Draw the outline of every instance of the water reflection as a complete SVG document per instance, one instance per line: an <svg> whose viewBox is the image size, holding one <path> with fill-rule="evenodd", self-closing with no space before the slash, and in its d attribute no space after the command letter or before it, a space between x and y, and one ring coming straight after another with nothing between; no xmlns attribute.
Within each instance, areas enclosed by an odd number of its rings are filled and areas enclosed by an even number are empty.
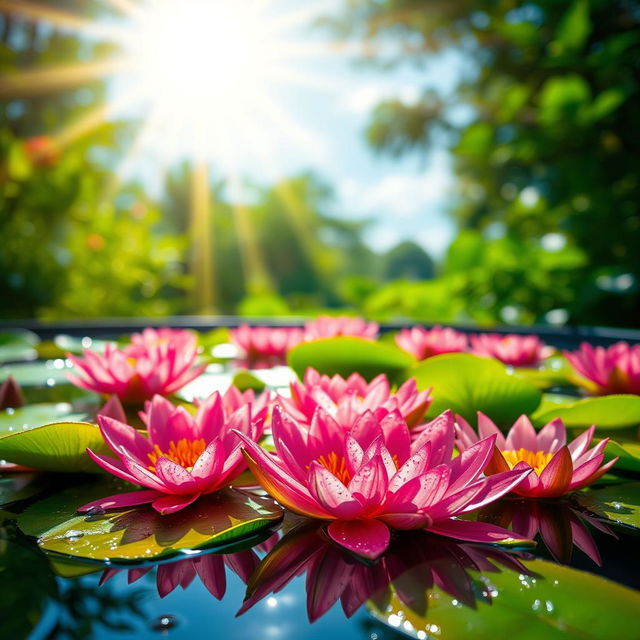
<svg viewBox="0 0 640 640"><path fill-rule="evenodd" d="M435 585L464 605L473 607L478 597L490 603L493 594L488 590L479 590L469 574L470 570L490 573L499 572L506 568L524 575L530 573L515 554L493 547L469 543L459 543L422 531L400 533L393 541L388 551L373 564L350 554L330 541L323 528L315 523L302 522L292 528L263 560L249 580L246 599L238 613L239 616L265 598L280 591L295 577L306 574L306 602L309 622L315 621L339 601L346 616L351 617L366 601L372 601L379 609L385 609L393 594L406 606L419 615L424 615L428 609L430 591Z"/></svg>
<svg viewBox="0 0 640 640"><path fill-rule="evenodd" d="M509 529L529 539L533 539L539 534L539 539L557 562L567 564L571 563L573 547L577 547L599 566L602 565L601 557L595 541L589 530L589 526L613 537L617 537L607 526L571 502L553 500L547 501L520 499L504 499L481 509L478 513L478 520L488 522Z"/></svg>

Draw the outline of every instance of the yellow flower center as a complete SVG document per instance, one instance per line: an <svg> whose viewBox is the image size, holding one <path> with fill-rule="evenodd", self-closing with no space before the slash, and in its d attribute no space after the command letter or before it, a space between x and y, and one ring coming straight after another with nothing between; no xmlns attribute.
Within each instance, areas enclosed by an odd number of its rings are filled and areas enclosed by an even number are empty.
<svg viewBox="0 0 640 640"><path fill-rule="evenodd" d="M197 459L206 447L205 439L191 440L184 438L176 442L170 440L168 452L162 451L157 444L154 444L153 451L147 455L151 463L148 467L150 471L155 472L155 465L159 457L165 457L180 465L189 471L191 471Z"/></svg>
<svg viewBox="0 0 640 640"><path fill-rule="evenodd" d="M342 482L346 485L351 480L351 475L346 465L346 460L344 456L338 456L335 452L331 452L327 456L321 455L316 461L328 470Z"/></svg>
<svg viewBox="0 0 640 640"><path fill-rule="evenodd" d="M553 458L553 453L546 453L542 451L538 451L534 452L523 448L521 448L516 451L512 450L502 451L503 456L511 470L518 463L522 461L532 467L537 475L540 475L549 462Z"/></svg>

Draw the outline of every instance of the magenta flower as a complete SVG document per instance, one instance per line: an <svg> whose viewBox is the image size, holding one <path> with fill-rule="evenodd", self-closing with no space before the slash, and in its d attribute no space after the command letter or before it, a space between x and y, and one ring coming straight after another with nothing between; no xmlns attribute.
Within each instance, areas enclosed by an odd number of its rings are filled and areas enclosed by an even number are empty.
<svg viewBox="0 0 640 640"><path fill-rule="evenodd" d="M419 360L423 360L433 356L446 353L463 352L468 349L468 339L465 334L450 328L444 328L437 326L428 330L421 327L413 327L409 329L402 329L395 337L396 345L411 354Z"/></svg>
<svg viewBox="0 0 640 640"><path fill-rule="evenodd" d="M245 440L258 439L264 428L262 418L252 420L251 407L246 404L228 417L225 416L222 395L215 393L200 405L194 417L183 407L176 407L160 396L155 396L141 416L148 429L148 437L144 436L131 426L102 415L98 416L99 427L105 441L116 455L118 459L87 451L91 458L101 467L113 475L146 488L145 490L111 496L82 506L78 511L85 512L93 508L112 509L150 503L155 510L162 514L174 513L194 502L197 498L228 485L246 468L237 434L241 434Z"/></svg>
<svg viewBox="0 0 640 640"><path fill-rule="evenodd" d="M158 595L163 598L173 591L179 586L185 589L191 584L197 575L204 586L216 599L221 600L226 591L226 567L239 576L245 584L259 564L259 557L251 549L235 553L222 555L204 554L196 557L167 564L157 565L156 584ZM154 566L128 569L128 583L132 584L151 571ZM123 570L110 568L104 571L100 579L99 586Z"/></svg>
<svg viewBox="0 0 640 640"><path fill-rule="evenodd" d="M242 358L251 366L263 368L286 363L287 352L303 341L303 329L299 328L277 327L251 327L247 325L242 325L230 331L231 342L240 350Z"/></svg>
<svg viewBox="0 0 640 640"><path fill-rule="evenodd" d="M594 395L616 394L623 393L640 394L640 345L630 345L626 342L621 341L607 348L598 346L594 347L587 343L582 343L579 350L572 352L565 352L566 358L581 377L578 382Z"/></svg>
<svg viewBox="0 0 640 640"><path fill-rule="evenodd" d="M594 425L584 432L567 446L566 430L562 419L552 420L537 433L528 418L523 415L515 423L505 438L498 428L487 416L478 411L478 436L462 417L456 416L456 447L463 453L488 437L495 436L495 449L492 459L485 470L487 474L502 473L512 468L525 466L534 471L511 490L515 493L527 497L558 497L591 484L609 470L618 458L603 465L604 456L603 451L609 439L605 438L589 451L588 447L595 431Z"/></svg>
<svg viewBox="0 0 640 640"><path fill-rule="evenodd" d="M319 374L315 369L308 368L305 374L303 383L296 382L290 383L291 397L279 399L287 412L299 422L309 425L318 407L320 407L346 429L351 427L358 416L367 411L373 411L379 419L391 411L398 410L410 427L417 425L423 418L432 400L429 395L430 389L418 392L414 378L407 380L395 393L391 393L389 381L383 373L369 383L356 372L346 380L339 375L331 377Z"/></svg>
<svg viewBox="0 0 640 640"><path fill-rule="evenodd" d="M173 394L202 373L205 367L193 367L198 353L196 337L188 331L164 328L156 330L147 327L141 334L132 334L130 344L120 349L108 343L103 354L86 349L82 358L68 354L68 358L73 362L76 368L76 374L68 374L68 379L77 386L105 395L117 395L123 403L140 403L156 394L165 395Z"/></svg>
<svg viewBox="0 0 640 640"><path fill-rule="evenodd" d="M538 365L542 359L548 357L553 353L553 349L545 345L537 336L509 334L505 335L495 334L477 334L470 337L472 351L475 355L494 358L508 365L522 367L529 367Z"/></svg>
<svg viewBox="0 0 640 640"><path fill-rule="evenodd" d="M454 416L448 411L427 425L418 439L412 443L409 428L397 410L380 419L368 411L359 416L349 431L320 409L316 411L310 429L303 428L276 405L272 419L272 431L277 457L267 452L245 435L241 434L250 468L263 488L282 505L299 514L331 522L326 531L335 542L364 557L375 558L384 552L390 542L390 529L426 529L442 535L471 541L494 542L512 537L506 530L482 523L452 519L457 515L487 504L509 491L532 471L524 464L516 469L488 477L481 475L490 459L496 437L492 436L477 443L466 453L452 460L454 437Z"/></svg>
<svg viewBox="0 0 640 640"><path fill-rule="evenodd" d="M360 337L366 339L375 340L378 334L379 327L377 323L368 323L363 319L359 317L343 316L332 316L322 315L305 324L304 337L305 341L342 336L351 336Z"/></svg>

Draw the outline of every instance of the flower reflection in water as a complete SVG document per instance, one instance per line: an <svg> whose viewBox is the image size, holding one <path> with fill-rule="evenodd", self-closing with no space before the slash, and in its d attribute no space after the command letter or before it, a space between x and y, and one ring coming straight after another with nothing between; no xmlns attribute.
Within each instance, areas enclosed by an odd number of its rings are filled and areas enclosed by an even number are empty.
<svg viewBox="0 0 640 640"><path fill-rule="evenodd" d="M618 538L608 527L587 513L568 502L555 501L521 500L504 499L485 507L478 512L478 520L498 525L511 530L529 539L533 539L539 533L542 541L553 558L562 565L571 563L573 546L577 547L599 566L603 564L595 541L589 530L588 525L606 534Z"/></svg>
<svg viewBox="0 0 640 640"><path fill-rule="evenodd" d="M384 555L374 562L367 561L352 554L333 543L318 524L305 521L289 531L260 564L248 582L246 599L237 615L241 615L270 594L279 592L295 577L306 574L307 613L310 622L317 620L339 600L346 616L351 617L366 601L371 601L379 608L384 609L394 594L405 605L418 614L424 615L428 607L430 589L436 586L462 603L473 607L478 597L490 602L491 593L480 590L468 572L472 570L492 573L499 572L505 567L524 575L530 573L514 554L495 547L470 543L457 543L442 537L422 531L403 532L397 535Z"/></svg>

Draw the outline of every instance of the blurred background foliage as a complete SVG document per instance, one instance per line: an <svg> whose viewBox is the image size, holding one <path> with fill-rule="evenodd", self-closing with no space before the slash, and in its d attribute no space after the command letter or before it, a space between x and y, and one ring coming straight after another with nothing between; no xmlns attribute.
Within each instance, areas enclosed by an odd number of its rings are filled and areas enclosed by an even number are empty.
<svg viewBox="0 0 640 640"><path fill-rule="evenodd" d="M640 90L640 3L630 0L344 0L342 12L328 16L318 27L340 37L371 45L360 62L394 73L402 64L421 65L452 48L469 60L460 83L447 97L425 89L419 100L408 104L399 98L380 103L371 114L366 136L373 152L395 157L426 153L439 143L452 152L456 181L450 212L459 233L439 264L414 242L404 241L382 255L370 250L362 239L368 223L347 221L336 208L331 186L310 172L271 184L254 184L250 204L232 203L222 176L211 186L217 311L255 316L301 314L343 307L383 320L411 319L432 322L591 324L637 327L640 308ZM13 99L3 97L0 120L0 318L38 318L48 320L108 316L155 316L192 313L194 280L189 273L188 213L190 206L189 172L184 165L172 169L162 194L152 198L141 183L115 184L113 167L137 123L106 123L64 145L45 133L77 121L106 90L98 81L79 88ZM42 30L15 17L0 16L0 73L105 55L109 45L93 44L52 28ZM107 11L102 3L69 1L48 3L91 14Z"/></svg>

